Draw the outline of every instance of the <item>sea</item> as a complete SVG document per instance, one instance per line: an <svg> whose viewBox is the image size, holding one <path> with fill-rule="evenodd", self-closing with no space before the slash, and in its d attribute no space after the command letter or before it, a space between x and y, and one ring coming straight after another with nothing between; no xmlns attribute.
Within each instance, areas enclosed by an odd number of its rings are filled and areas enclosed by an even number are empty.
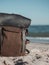
<svg viewBox="0 0 49 65"><path fill-rule="evenodd" d="M35 33L37 36L30 36L32 35L25 37L31 41L29 42L36 43L49 43L49 25L31 25L28 29L29 33L31 34ZM36 34L40 33L39 34L43 33L44 35L44 36L40 36L42 35L39 36ZM45 37L46 34L48 35L46 36Z"/></svg>

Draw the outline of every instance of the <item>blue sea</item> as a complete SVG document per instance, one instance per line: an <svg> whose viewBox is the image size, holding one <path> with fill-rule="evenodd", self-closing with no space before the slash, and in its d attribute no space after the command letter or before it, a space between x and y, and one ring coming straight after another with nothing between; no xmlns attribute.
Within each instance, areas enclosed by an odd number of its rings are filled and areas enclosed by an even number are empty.
<svg viewBox="0 0 49 65"><path fill-rule="evenodd" d="M40 31L40 33L45 32L43 33L47 32L46 33L48 32L49 34L49 25L32 25L28 28L29 32L39 33Z"/></svg>
<svg viewBox="0 0 49 65"><path fill-rule="evenodd" d="M49 25L31 25L28 29L29 33L46 33L47 34L48 33L49 35ZM47 37L43 36L45 37L40 37L42 36L38 37L39 36L34 37L33 36L31 37L30 35L29 37L25 37L31 41L29 42L38 43L49 43L49 36Z"/></svg>

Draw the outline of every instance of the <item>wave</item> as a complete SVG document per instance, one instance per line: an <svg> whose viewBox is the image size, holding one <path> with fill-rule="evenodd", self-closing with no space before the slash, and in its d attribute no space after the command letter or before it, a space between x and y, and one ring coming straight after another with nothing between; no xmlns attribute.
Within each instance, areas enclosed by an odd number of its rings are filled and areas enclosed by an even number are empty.
<svg viewBox="0 0 49 65"><path fill-rule="evenodd" d="M49 43L49 37L25 37L28 39L32 42L40 42L45 43Z"/></svg>
<svg viewBox="0 0 49 65"><path fill-rule="evenodd" d="M25 38L34 39L38 39L49 40L49 37L27 37Z"/></svg>

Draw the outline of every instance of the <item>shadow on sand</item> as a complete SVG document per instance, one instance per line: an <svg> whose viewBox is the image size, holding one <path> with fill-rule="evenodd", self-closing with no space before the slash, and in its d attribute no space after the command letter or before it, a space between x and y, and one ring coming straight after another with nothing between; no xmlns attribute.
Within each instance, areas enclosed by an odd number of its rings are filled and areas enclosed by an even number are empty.
<svg viewBox="0 0 49 65"><path fill-rule="evenodd" d="M16 61L15 65L25 65L29 63L25 62L21 59L20 59Z"/></svg>

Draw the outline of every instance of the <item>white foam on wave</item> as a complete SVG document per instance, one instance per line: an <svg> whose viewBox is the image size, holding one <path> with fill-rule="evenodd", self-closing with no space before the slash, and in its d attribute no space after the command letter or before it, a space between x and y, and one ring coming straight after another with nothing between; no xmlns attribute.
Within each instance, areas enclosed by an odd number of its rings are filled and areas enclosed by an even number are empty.
<svg viewBox="0 0 49 65"><path fill-rule="evenodd" d="M49 43L49 37L27 37L25 38L30 40L30 42L37 43Z"/></svg>
<svg viewBox="0 0 49 65"><path fill-rule="evenodd" d="M25 37L28 39L38 39L45 40L49 40L49 37Z"/></svg>

